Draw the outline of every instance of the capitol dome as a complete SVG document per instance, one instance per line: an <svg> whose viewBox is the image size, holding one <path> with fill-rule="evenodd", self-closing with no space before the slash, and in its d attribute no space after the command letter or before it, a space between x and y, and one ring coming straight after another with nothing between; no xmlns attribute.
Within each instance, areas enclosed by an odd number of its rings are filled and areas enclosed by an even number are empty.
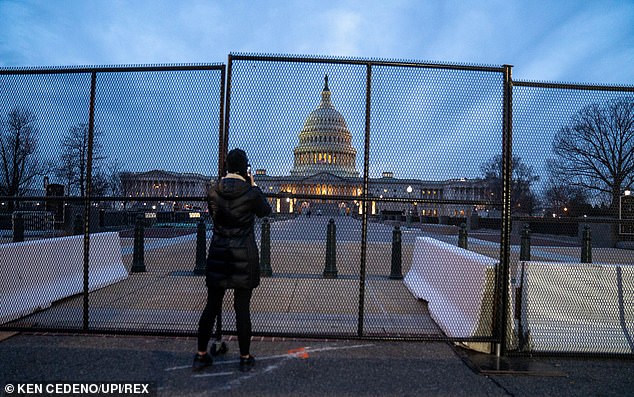
<svg viewBox="0 0 634 397"><path fill-rule="evenodd" d="M309 176L325 172L342 177L358 177L359 173L356 169L356 150L351 144L352 136L342 115L334 107L331 102L331 93L328 86L328 77L326 74L324 88L321 95L322 99L318 107L309 114L299 135L299 143L294 150L294 165L290 175L297 176Z"/></svg>

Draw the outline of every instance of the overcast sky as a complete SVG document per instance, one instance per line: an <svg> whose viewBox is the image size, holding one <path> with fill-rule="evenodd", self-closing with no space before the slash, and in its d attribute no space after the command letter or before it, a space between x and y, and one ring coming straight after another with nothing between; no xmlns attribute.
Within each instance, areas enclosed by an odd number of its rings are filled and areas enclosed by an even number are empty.
<svg viewBox="0 0 634 397"><path fill-rule="evenodd" d="M487 65L512 64L514 80L634 86L634 0L484 1L416 0L315 1L109 0L0 0L0 67L227 63L228 53L311 55ZM394 171L396 176L429 179L480 176L480 164L501 151L502 114L500 77L428 70L376 70L373 76L371 176L379 176L382 171ZM209 85L194 84L199 77L180 75L101 76L97 121L105 133L107 158L119 160L126 170L141 171L155 169L212 174L217 164L217 124L219 76L211 76ZM299 131L309 112L319 104L324 74L329 73L333 103L349 124L357 154L357 170L363 171L365 72L356 67L312 64L233 68L230 146L245 146L257 166L267 168L273 175L289 175ZM583 105L603 102L622 93L566 92L515 87L513 94L514 152L543 175L545 161L549 154L553 135ZM39 118L44 147L54 151L61 134L84 117L88 83L87 76L54 77L7 78L0 113L5 114L13 104L27 103ZM78 86L77 103L67 94ZM163 86L166 100L155 92Z"/></svg>
<svg viewBox="0 0 634 397"><path fill-rule="evenodd" d="M113 0L0 0L0 66L55 66L226 62L228 53L235 52L370 57L494 65L513 64L515 79L547 81L634 84L634 0L478 1L424 0L297 1L185 0L174 1L148 0L121 1Z"/></svg>

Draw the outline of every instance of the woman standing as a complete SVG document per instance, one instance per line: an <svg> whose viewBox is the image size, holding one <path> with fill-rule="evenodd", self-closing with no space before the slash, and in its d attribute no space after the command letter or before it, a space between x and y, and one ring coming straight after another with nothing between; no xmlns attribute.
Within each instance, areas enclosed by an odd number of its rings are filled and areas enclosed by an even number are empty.
<svg viewBox="0 0 634 397"><path fill-rule="evenodd" d="M271 207L260 189L255 185L246 154L242 149L233 149L227 154L226 161L227 174L208 192L208 203L213 222L213 234L207 259L206 284L208 291L207 303L199 321L198 342L198 351L194 358L193 367L197 370L212 365L213 361L206 348L212 335L214 319L220 313L226 289L234 289L234 305L240 354L240 370L249 370L255 363L255 358L250 353L251 328L250 303L253 289L260 284L259 254L254 233L255 216L262 217L271 214Z"/></svg>

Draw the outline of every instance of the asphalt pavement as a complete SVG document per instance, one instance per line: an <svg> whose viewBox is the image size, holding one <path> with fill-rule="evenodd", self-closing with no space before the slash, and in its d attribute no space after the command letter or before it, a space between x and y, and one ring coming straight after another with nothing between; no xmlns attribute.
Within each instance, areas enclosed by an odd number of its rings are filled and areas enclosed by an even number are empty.
<svg viewBox="0 0 634 397"><path fill-rule="evenodd" d="M610 358L568 358L562 357L500 358L475 354L443 342L415 342L360 340L326 340L254 338L251 351L257 358L256 366L249 372L239 371L236 337L230 337L228 355L216 359L213 366L199 372L192 371L191 366L196 340L190 337L159 337L137 336L6 333L0 345L0 396L38 395L17 392L35 388L58 387L61 392L69 385L90 386L114 383L139 386L137 396L424 396L634 396L634 361L630 359ZM74 394L87 396L98 394Z"/></svg>

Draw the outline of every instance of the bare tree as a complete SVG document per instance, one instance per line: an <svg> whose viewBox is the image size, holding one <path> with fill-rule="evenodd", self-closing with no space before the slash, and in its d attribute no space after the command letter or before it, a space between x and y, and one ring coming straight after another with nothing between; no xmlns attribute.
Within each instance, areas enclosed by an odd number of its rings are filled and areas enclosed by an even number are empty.
<svg viewBox="0 0 634 397"><path fill-rule="evenodd" d="M562 183L583 188L608 198L610 206L614 211L617 207L622 188L630 186L634 183L634 97L623 97L608 101L602 105L594 104L586 106L572 116L567 125L563 126L556 134L553 143L553 151L556 157L547 161L548 170L552 178L557 179Z"/></svg>
<svg viewBox="0 0 634 397"><path fill-rule="evenodd" d="M60 160L58 165L54 171L56 177L63 181L67 188L68 194L78 194L85 197L86 191L89 133L88 124L84 123L80 123L71 127L60 143ZM92 174L94 179L93 184L100 189L103 187L101 172L101 163L105 157L102 155L103 149L101 142L102 133L99 129L95 128L93 134ZM95 194L100 195L101 191L94 191Z"/></svg>
<svg viewBox="0 0 634 397"><path fill-rule="evenodd" d="M565 184L551 178L548 182L545 190L543 199L545 210L550 213L560 216L576 217L588 214L593 210L589 202L589 196L586 190L578 186L573 186Z"/></svg>
<svg viewBox="0 0 634 397"><path fill-rule="evenodd" d="M539 176L534 174L533 168L523 162L521 158L513 155L512 164L511 208L512 213L524 213L532 215L538 204L537 198L532 189L532 185L539 180ZM481 171L490 191L492 200L497 201L502 201L503 183L502 173L503 171L502 155L496 155L489 160L481 165Z"/></svg>
<svg viewBox="0 0 634 397"><path fill-rule="evenodd" d="M108 185L109 191L112 196L121 196L123 193L123 188L122 183L120 178L121 170L120 172L121 167L120 162L116 159L108 163L107 171Z"/></svg>
<svg viewBox="0 0 634 397"><path fill-rule="evenodd" d="M45 171L37 156L38 132L35 115L28 110L17 106L9 112L7 119L3 121L0 133L0 155L2 163L2 168L0 176L0 193L7 196L22 196L32 187L36 177L44 175ZM14 204L10 202L10 210Z"/></svg>

